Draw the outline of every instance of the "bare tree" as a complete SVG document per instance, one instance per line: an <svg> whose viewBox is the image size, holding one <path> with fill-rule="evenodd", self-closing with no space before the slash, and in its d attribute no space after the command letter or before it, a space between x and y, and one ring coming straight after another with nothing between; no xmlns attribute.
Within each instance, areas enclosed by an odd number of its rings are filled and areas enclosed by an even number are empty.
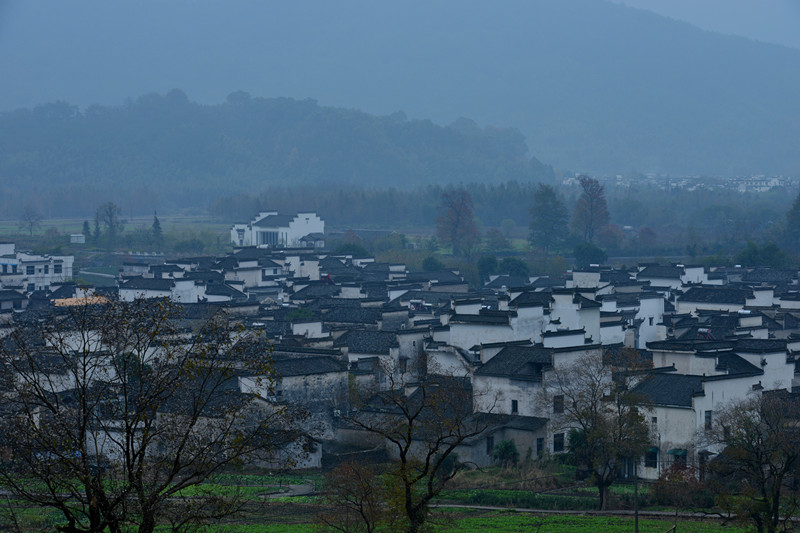
<svg viewBox="0 0 800 533"><path fill-rule="evenodd" d="M114 245L117 236L121 231L123 227L121 220L122 210L117 205L112 202L107 202L98 207L96 215L96 224L99 228L100 223L105 227L108 238L109 244Z"/></svg>
<svg viewBox="0 0 800 533"><path fill-rule="evenodd" d="M649 429L641 413L642 399L632 392L632 381L640 377L632 358L632 368L624 369L629 364L623 361L616 373L611 363L598 354L588 354L565 366L557 366L545 375L544 391L548 402L555 405L552 422L553 431L560 430L569 434L569 450L578 466L585 466L599 492L601 510L606 509L610 487L615 481L618 469L627 461L636 462L648 448L650 439Z"/></svg>
<svg viewBox="0 0 800 533"><path fill-rule="evenodd" d="M33 232L37 228L41 226L42 216L38 210L29 204L26 204L20 214L19 221L19 228L28 230L31 237Z"/></svg>
<svg viewBox="0 0 800 533"><path fill-rule="evenodd" d="M473 412L473 391L468 379L432 373L430 367L414 373L400 372L391 365L385 365L381 371L386 378L388 387L384 390L361 391L361 397L368 400L347 418L352 425L384 439L389 453L395 459L386 476L402 491L399 499L404 517L404 529L409 533L418 533L428 519L429 505L460 468L455 453L457 448L468 440L480 436L487 428L486 417Z"/></svg>
<svg viewBox="0 0 800 533"><path fill-rule="evenodd" d="M706 433L708 444L722 448L722 452L712 463L712 472L716 481L734 482L733 489L744 498L733 499L737 516L752 522L758 532L776 532L781 524L782 516L791 517L798 508L797 499L797 483L800 465L800 431L798 427L799 397L784 390L756 394L746 399L732 402L715 414L712 430ZM794 498L789 499L785 497L789 493L794 494Z"/></svg>
<svg viewBox="0 0 800 533"><path fill-rule="evenodd" d="M382 473L382 466L354 462L347 462L334 469L326 475L324 502L329 506L317 515L317 520L323 529L348 533L368 533L395 528L399 519L398 510L390 504L397 491Z"/></svg>
<svg viewBox="0 0 800 533"><path fill-rule="evenodd" d="M268 346L230 323L226 315L219 313L188 323L179 307L165 300L141 300L128 303L77 306L19 327L0 346L0 376L7 416L3 426L13 458L0 473L0 482L18 498L59 511L64 522L57 529L66 533L136 530L151 533L160 521L169 520L176 531L238 510L237 494L225 497L202 496L202 483L222 470L255 460L272 460L283 445L299 438L289 411L268 404L255 394L239 391L237 375L248 374L268 389L272 369Z"/></svg>
<svg viewBox="0 0 800 533"><path fill-rule="evenodd" d="M597 180L584 175L578 178L582 192L574 209L572 223L573 230L582 236L585 242L593 243L595 234L609 224L609 214L603 186Z"/></svg>
<svg viewBox="0 0 800 533"><path fill-rule="evenodd" d="M472 197L465 189L460 188L445 191L442 195L439 208L440 212L437 218L437 236L443 242L452 246L454 255L464 254L468 256L474 252L480 241L478 230L474 218L474 209Z"/></svg>

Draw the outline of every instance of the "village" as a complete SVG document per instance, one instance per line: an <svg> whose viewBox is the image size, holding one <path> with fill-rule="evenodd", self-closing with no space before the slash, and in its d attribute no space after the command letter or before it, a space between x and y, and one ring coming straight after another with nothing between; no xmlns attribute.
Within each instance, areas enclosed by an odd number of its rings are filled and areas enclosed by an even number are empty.
<svg viewBox="0 0 800 533"><path fill-rule="evenodd" d="M700 471L722 449L703 436L712 429L716 413L730 402L775 390L791 391L796 384L795 355L800 348L800 294L797 270L646 264L624 269L595 265L566 272L561 278L496 274L480 287L470 287L456 270L409 271L404 264L377 263L374 258L337 255L325 249L325 222L313 212L286 215L263 211L249 223L230 229L234 252L223 257L185 257L154 262L124 262L114 287L89 287L73 283L71 256L38 256L16 250L12 243L1 244L0 336L7 336L28 315L54 316L76 306L158 299L173 301L193 317L221 308L248 330L261 332L269 342L275 377L273 385L259 388L252 375L238 373L236 386L240 394L258 394L268 404L301 406L311 414L303 437L314 442L293 468L320 468L343 445L372 449L389 445L354 423L353 411L371 406L353 403L353 383L363 391L382 392L401 384L412 397L415 383L429 373L459 382L469 393L467 418L481 421L481 430L457 443L458 459L480 468L496 463L495 445L505 440L535 459L568 451L570 422L564 422L565 392L553 388L554 376L593 360L621 372L620 353L636 359L634 389L649 427L647 452L618 467L620 479L633 474L653 481L674 464L691 465ZM55 365L47 381L59 395L74 385L65 368Z"/></svg>

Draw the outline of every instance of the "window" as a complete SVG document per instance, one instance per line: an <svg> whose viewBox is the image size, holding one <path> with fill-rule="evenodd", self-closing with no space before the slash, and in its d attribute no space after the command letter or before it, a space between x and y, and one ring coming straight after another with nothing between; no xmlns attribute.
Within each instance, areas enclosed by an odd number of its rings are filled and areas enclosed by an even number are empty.
<svg viewBox="0 0 800 533"><path fill-rule="evenodd" d="M542 457L544 453L544 438L537 438L536 441L536 451L537 457Z"/></svg>
<svg viewBox="0 0 800 533"><path fill-rule="evenodd" d="M2 273L7 273L8 264L2 264Z"/></svg>
<svg viewBox="0 0 800 533"><path fill-rule="evenodd" d="M564 395L557 395L553 397L553 412L556 414L560 414L564 412Z"/></svg>
<svg viewBox="0 0 800 533"><path fill-rule="evenodd" d="M44 274L49 274L49 265L44 265Z"/></svg>
<svg viewBox="0 0 800 533"><path fill-rule="evenodd" d="M511 400L511 413L513 414L517 414L518 412L518 400Z"/></svg>
<svg viewBox="0 0 800 533"><path fill-rule="evenodd" d="M650 447L648 451L645 456L644 466L648 468L657 468L658 464L658 449L654 447Z"/></svg>
<svg viewBox="0 0 800 533"><path fill-rule="evenodd" d="M53 270L54 274L62 274L62 265L60 264L56 264L53 266Z"/></svg>
<svg viewBox="0 0 800 533"><path fill-rule="evenodd" d="M27 286L27 292L33 292L36 290L35 285L34 283L29 283Z"/></svg>
<svg viewBox="0 0 800 533"><path fill-rule="evenodd" d="M709 410L705 410L705 415L704 426L706 431L710 431L712 428L712 415L713 411Z"/></svg>
<svg viewBox="0 0 800 533"><path fill-rule="evenodd" d="M654 321L654 317L649 317L649 325L652 326Z"/></svg>
<svg viewBox="0 0 800 533"><path fill-rule="evenodd" d="M27 266L26 267L26 275L33 275L35 272L35 268L33 265L29 265Z"/></svg>
<svg viewBox="0 0 800 533"><path fill-rule="evenodd" d="M404 373L407 372L407 359L403 358L399 358L399 371Z"/></svg>
<svg viewBox="0 0 800 533"><path fill-rule="evenodd" d="M651 423L653 426L657 426L657 418L658 417L654 416L652 417L651 418Z"/></svg>
<svg viewBox="0 0 800 533"><path fill-rule="evenodd" d="M675 465L682 466L686 466L687 462L687 457L685 451L686 450L680 450L684 452L685 453L675 455L674 458L673 462Z"/></svg>
<svg viewBox="0 0 800 533"><path fill-rule="evenodd" d="M553 439L553 451L557 453L558 452L563 452L565 448L565 433L559 433L558 434L554 434Z"/></svg>
<svg viewBox="0 0 800 533"><path fill-rule="evenodd" d="M486 451L487 455L491 455L494 448L494 438L493 436L489 436L486 440Z"/></svg>

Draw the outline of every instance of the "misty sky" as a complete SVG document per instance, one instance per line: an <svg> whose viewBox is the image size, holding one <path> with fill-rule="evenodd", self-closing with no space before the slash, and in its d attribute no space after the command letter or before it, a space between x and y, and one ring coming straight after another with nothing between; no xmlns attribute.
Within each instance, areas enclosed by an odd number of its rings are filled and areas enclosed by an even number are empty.
<svg viewBox="0 0 800 533"><path fill-rule="evenodd" d="M694 25L707 30L747 37L751 39L792 47L800 49L800 0L613 0L617 3L652 11L661 15L688 22Z"/></svg>
<svg viewBox="0 0 800 533"><path fill-rule="evenodd" d="M246 89L258 95L319 98L323 104L354 106L373 112L389 112L405 107L402 101L395 102L395 109L371 107L371 103L328 97L334 91L314 90L315 83L303 83L303 77L319 75L319 66L331 70L327 77L333 85L349 73L337 71L336 57L327 58L324 46L318 51L308 40L308 28L321 23L312 20L319 11L314 1L284 4L247 0L228 1L208 0L138 0L134 2L119 0L0 0L0 100L0 111L62 99L84 106L91 103L119 104L127 97L136 97L147 92L164 92L176 87L186 90L190 98L205 102L221 102L231 90ZM702 28L800 48L800 0L626 0L625 5L651 9L663 15L685 20ZM364 54L363 43L370 38L370 23L361 13L378 11L374 4L367 7L355 0L337 4L348 23L336 22L325 37L349 40L354 32L360 33L361 43L355 54ZM386 18L425 17L426 6L410 1L399 6L388 3L380 8ZM280 59L285 53L280 42L300 53L308 52L317 65L281 65ZM268 17L286 16L289 22L276 29ZM482 4L452 2L466 12ZM431 40L437 34L436 22L431 20ZM305 74L303 67L317 69ZM234 50L240 57L227 57ZM467 108L455 114L470 114Z"/></svg>

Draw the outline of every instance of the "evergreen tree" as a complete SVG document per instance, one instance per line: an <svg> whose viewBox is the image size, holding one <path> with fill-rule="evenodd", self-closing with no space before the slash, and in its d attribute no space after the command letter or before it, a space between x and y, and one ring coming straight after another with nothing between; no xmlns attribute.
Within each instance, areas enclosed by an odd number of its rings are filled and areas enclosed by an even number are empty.
<svg viewBox="0 0 800 533"><path fill-rule="evenodd" d="M154 211L154 217L151 229L153 241L156 246L160 249L163 242L163 231L159 220L156 213Z"/></svg>
<svg viewBox="0 0 800 533"><path fill-rule="evenodd" d="M100 216L98 211L95 216L94 224L93 239L94 243L99 243L100 236L101 232L100 225Z"/></svg>
<svg viewBox="0 0 800 533"><path fill-rule="evenodd" d="M550 250L564 241L567 235L567 226L569 218L567 209L559 198L555 189L550 185L539 184L533 198L534 202L530 210L531 218L529 240L532 245L542 248L546 256Z"/></svg>
<svg viewBox="0 0 800 533"><path fill-rule="evenodd" d="M91 238L92 233L90 227L89 223L86 219L83 223L82 232L82 234L86 237Z"/></svg>

